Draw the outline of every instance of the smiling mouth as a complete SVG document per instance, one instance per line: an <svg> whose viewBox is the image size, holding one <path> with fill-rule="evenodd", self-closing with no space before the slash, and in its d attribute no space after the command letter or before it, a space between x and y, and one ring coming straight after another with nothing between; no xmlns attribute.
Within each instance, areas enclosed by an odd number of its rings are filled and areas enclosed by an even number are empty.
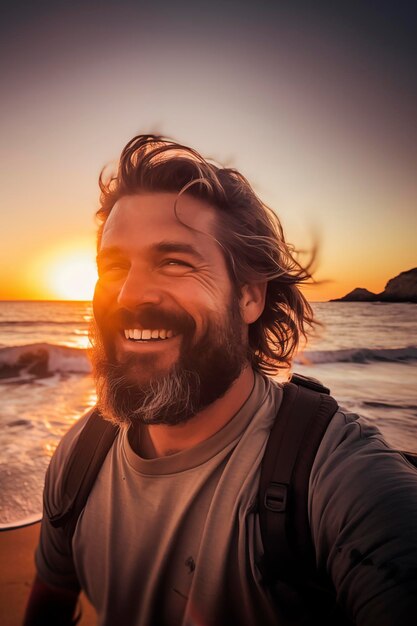
<svg viewBox="0 0 417 626"><path fill-rule="evenodd" d="M160 329L124 329L124 335L126 339L135 342L163 341L171 338L175 336L174 332L172 330Z"/></svg>

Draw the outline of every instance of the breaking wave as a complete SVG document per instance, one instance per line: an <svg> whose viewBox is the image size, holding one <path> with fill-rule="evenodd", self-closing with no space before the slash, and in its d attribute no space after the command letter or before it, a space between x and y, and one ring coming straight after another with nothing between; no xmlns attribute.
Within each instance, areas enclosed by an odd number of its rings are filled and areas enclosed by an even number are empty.
<svg viewBox="0 0 417 626"><path fill-rule="evenodd" d="M35 343L29 345L5 347L0 348L0 380L7 382L24 382L39 378L46 378L58 373L71 373L84 374L92 372L85 348L83 349L46 343ZM317 351L307 351L299 354L294 358L294 363L303 365L333 363L367 363L380 361L391 362L402 362L417 360L417 347L410 346L405 348L387 349L369 349L365 348Z"/></svg>
<svg viewBox="0 0 417 626"><path fill-rule="evenodd" d="M38 320L0 320L0 327L10 327L8 326L16 327L20 327L53 326L57 326L74 325L74 319L55 320L45 319L40 319ZM87 322L84 322L84 326L87 326ZM80 325L80 323L77 324Z"/></svg>
<svg viewBox="0 0 417 626"><path fill-rule="evenodd" d="M39 378L46 378L58 373L72 373L85 374L91 372L91 367L87 357L86 350L59 345L44 343L36 343L29 345L6 347L0 349L0 380L7 382L24 382Z"/></svg>
<svg viewBox="0 0 417 626"><path fill-rule="evenodd" d="M398 363L417 359L417 346L409 346L404 348L384 349L386 348L376 349L360 348L318 351L307 351L299 354L294 358L295 363L306 365L311 364L338 363L348 362L355 363L365 363L381 361Z"/></svg>

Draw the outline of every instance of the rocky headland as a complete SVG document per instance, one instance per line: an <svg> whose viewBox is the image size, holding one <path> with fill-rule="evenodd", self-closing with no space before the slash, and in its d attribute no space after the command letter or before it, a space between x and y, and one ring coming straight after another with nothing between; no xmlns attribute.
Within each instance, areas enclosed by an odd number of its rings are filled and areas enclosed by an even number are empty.
<svg viewBox="0 0 417 626"><path fill-rule="evenodd" d="M356 288L341 298L330 300L332 302L406 302L417 303L417 267L413 269L403 272L388 281L383 292L376 294L364 288Z"/></svg>

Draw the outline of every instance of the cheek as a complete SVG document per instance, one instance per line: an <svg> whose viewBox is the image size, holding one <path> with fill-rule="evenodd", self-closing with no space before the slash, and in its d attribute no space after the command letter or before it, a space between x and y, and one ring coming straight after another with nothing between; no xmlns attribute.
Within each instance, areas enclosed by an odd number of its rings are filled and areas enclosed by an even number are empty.
<svg viewBox="0 0 417 626"><path fill-rule="evenodd" d="M111 293L108 287L104 287L99 279L96 284L94 292L92 306L93 304L93 313L96 321L100 321L105 315L109 307L111 301L114 297L114 294Z"/></svg>
<svg viewBox="0 0 417 626"><path fill-rule="evenodd" d="M177 300L185 307L190 307L211 313L222 312L228 309L232 297L230 286L219 277L217 281L214 278L210 281L200 279L191 281L187 284L182 285L178 285L174 293Z"/></svg>

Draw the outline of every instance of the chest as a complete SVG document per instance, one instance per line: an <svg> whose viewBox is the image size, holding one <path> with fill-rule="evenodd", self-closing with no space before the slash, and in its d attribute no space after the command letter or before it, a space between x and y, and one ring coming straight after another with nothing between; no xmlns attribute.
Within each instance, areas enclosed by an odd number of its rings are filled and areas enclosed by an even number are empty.
<svg viewBox="0 0 417 626"><path fill-rule="evenodd" d="M99 476L81 517L74 539L74 553L77 570L84 589L101 617L100 624L112 624L122 613L125 623L140 626L147 624L185 624L189 613L200 607L204 614L215 612L229 600L232 589L237 602L243 588L260 589L256 563L262 549L257 518L253 505L257 494L256 475L242 488L242 480L229 480L226 461L208 469L183 472L179 475L157 476L144 476L130 470L126 464L107 462Z"/></svg>

